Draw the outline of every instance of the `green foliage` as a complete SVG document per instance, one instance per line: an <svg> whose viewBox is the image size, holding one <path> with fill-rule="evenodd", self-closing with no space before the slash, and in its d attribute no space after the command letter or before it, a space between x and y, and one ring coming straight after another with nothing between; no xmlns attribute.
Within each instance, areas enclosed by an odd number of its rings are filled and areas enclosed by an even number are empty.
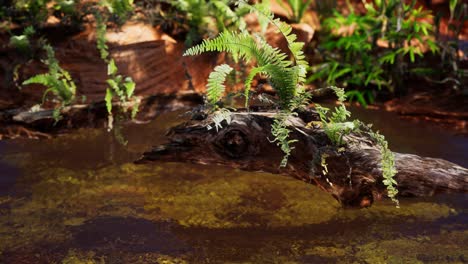
<svg viewBox="0 0 468 264"><path fill-rule="evenodd" d="M292 144L298 140L289 140L290 131L287 124L288 118L294 114L293 110L302 108L307 104L311 95L303 90L302 84L305 80L305 75L307 64L302 51L303 43L296 42L296 36L291 33L291 26L277 19L264 7L251 6L240 0L237 5L268 19L269 23L274 25L287 41L293 61L289 60L287 55L270 45L260 36L256 39L246 31L234 32L227 31L220 33L217 38L205 40L200 44L187 50L184 55L198 55L204 52L216 51L221 52L227 52L233 57L235 61L242 60L254 65L244 83L245 87L246 107L249 102L248 98L253 79L258 74L262 74L268 77L270 83L277 93L280 99L281 111L276 115L270 131L274 138L271 142L275 142L280 147L284 155L279 167L285 167L293 149ZM343 136L359 129L361 123L357 121L350 122L345 120L351 115L343 103L346 99L345 90L332 86L331 88L338 97L340 104L332 113L326 108L317 105L316 109L319 113L324 131L333 143L337 146L343 145ZM225 64L217 67L210 75L208 83L208 100L210 104L214 105L222 98L225 88L223 84L227 75L232 71L231 67ZM390 162L393 155L384 143L384 139L379 138L379 143L382 147L384 161L383 165L385 184L388 188L389 195L393 200L396 194L393 177L395 173L394 164ZM213 119L216 129L222 128L221 123L225 121L230 122L232 113L228 110L223 108L214 112Z"/></svg>
<svg viewBox="0 0 468 264"><path fill-rule="evenodd" d="M312 0L287 0L287 2L288 6L285 5L284 1L280 0L276 0L283 8L285 10L289 13L289 17L288 17L290 21L296 23L300 23L305 12L312 2Z"/></svg>
<svg viewBox="0 0 468 264"><path fill-rule="evenodd" d="M219 128L220 129L222 129L222 125L223 121L226 121L227 124L230 124L232 120L231 114L232 114L230 110L226 108L218 108L213 114L212 120L214 124L214 127L218 133ZM208 125L207 128L209 130L213 129L212 125Z"/></svg>
<svg viewBox="0 0 468 264"><path fill-rule="evenodd" d="M290 140L289 137L290 131L287 126L288 117L292 114L288 112L281 112L276 115L273 123L271 128L271 132L274 138L274 139L269 141L272 143L276 142L276 144L280 147L284 154L283 158L280 164L280 167L286 167L291 151L295 148L290 145L299 140Z"/></svg>
<svg viewBox="0 0 468 264"><path fill-rule="evenodd" d="M353 12L346 16L335 11L334 15L323 20L324 34L324 40L319 47L323 56L323 62L311 69L313 74L306 80L310 83L318 80L327 85L339 85L351 89L350 97L356 99L363 104L373 100L373 92L362 92L362 88L369 90L375 88L379 90L386 88L392 92L403 87L405 69L415 64L416 56L423 57L423 52L420 47L415 45L415 41L427 46L432 52L436 52L438 48L434 41L430 38L433 31L432 25L422 20L432 17L430 12L415 7L416 0L407 5L404 1L394 0L383 0L372 3L365 3L366 12L363 16ZM384 42L386 47L377 45Z"/></svg>
<svg viewBox="0 0 468 264"><path fill-rule="evenodd" d="M245 11L240 9L233 10L231 7L234 0L165 0L170 4L176 8L178 12L182 13L185 19L185 23L188 27L188 31L185 44L191 47L194 43L198 43L205 35L212 36L224 31L231 29L240 28L245 29L246 25L242 18L241 18Z"/></svg>
<svg viewBox="0 0 468 264"><path fill-rule="evenodd" d="M450 16L450 20L452 20L453 19L455 15L455 11L458 4L458 0L450 0L449 3Z"/></svg>
<svg viewBox="0 0 468 264"><path fill-rule="evenodd" d="M285 36L294 61L289 60L287 55L277 48L274 48L261 38L256 39L247 32L224 32L214 39L205 40L200 44L187 50L183 55L196 55L210 51L227 52L232 55L235 60L241 59L249 63L254 63L256 66L252 69L245 82L245 87L246 103L247 105L249 92L253 78L260 73L266 75L269 79L271 85L277 92L280 98L280 103L284 109L288 108L291 101L302 89L301 85L305 80L307 63L302 51L303 43L295 42L297 36L291 33L291 27L278 19L274 19L272 13L266 13L240 1L238 6L247 8L253 12L257 12L261 15L267 17L272 24L276 26L279 32Z"/></svg>
<svg viewBox="0 0 468 264"><path fill-rule="evenodd" d="M208 102L213 105L217 103L221 98L225 91L225 87L224 83L228 74L234 69L227 64L223 64L218 66L214 68L213 72L211 72L208 79L207 90L207 94Z"/></svg>
<svg viewBox="0 0 468 264"><path fill-rule="evenodd" d="M461 88L463 94L468 94L468 86L467 82L468 78L468 70L463 67L464 59L460 54L467 54L468 50L466 47L462 51L463 43L461 38L464 26L468 20L468 3L464 3L456 0L450 0L450 19L447 28L449 32L448 35L453 37L440 36L439 32L441 25L441 20L442 14L438 14L435 20L437 31L436 37L438 45L441 51L441 66L431 71L432 75L432 78L425 78L428 80L440 84L451 83L454 90L460 90Z"/></svg>
<svg viewBox="0 0 468 264"><path fill-rule="evenodd" d="M10 46L14 47L16 49L20 52L24 54L28 54L30 55L32 51L31 48L30 38L35 34L35 31L33 26L29 26L24 29L22 34L20 35L14 35L10 37Z"/></svg>
<svg viewBox="0 0 468 264"><path fill-rule="evenodd" d="M330 87L334 91L338 98L340 105L333 110L335 111L330 114L330 109L316 104L316 109L320 117L324 131L327 135L334 145L339 146L343 145L343 136L344 136L354 131L359 127L358 123L346 121L352 114L348 111L343 103L347 99L343 89L335 87Z"/></svg>
<svg viewBox="0 0 468 264"><path fill-rule="evenodd" d="M32 25L36 28L46 21L48 14L48 10L47 5L50 0L13 0L12 3L13 10L11 15L13 20L20 22L21 24L25 24Z"/></svg>
<svg viewBox="0 0 468 264"><path fill-rule="evenodd" d="M369 134L377 143L381 149L382 163L381 161L383 179L383 183L387 189L387 196L395 203L398 208L399 206L399 202L396 197L398 193L397 187L397 183L394 177L397 173L395 166L394 154L388 147L388 143L385 139L385 137L377 132L370 131Z"/></svg>
<svg viewBox="0 0 468 264"><path fill-rule="evenodd" d="M53 15L59 19L61 24L70 26L74 28L80 28L87 15L91 14L93 10L95 3L91 2L85 2L77 0L57 0L52 8L53 8Z"/></svg>
<svg viewBox="0 0 468 264"><path fill-rule="evenodd" d="M397 183L394 177L397 172L395 166L394 155L388 147L388 142L386 141L384 136L372 131L369 126L365 126L361 121L355 120L351 122L347 120L351 115L343 103L346 99L346 95L343 88L329 87L334 91L338 98L339 102L339 106L335 108L334 112L329 115L330 110L317 104L316 109L320 117L324 131L335 146L339 147L343 145L343 137L353 132L362 133L361 128L365 128L365 130L370 137L373 138L380 147L382 159L382 169L383 183L387 189L387 194L398 207L400 202L395 198L399 191L396 188ZM322 166L327 171L325 160L326 157L322 156Z"/></svg>
<svg viewBox="0 0 468 264"><path fill-rule="evenodd" d="M57 122L60 118L60 111L63 107L72 103L75 98L76 90L76 86L68 72L60 67L56 58L53 48L49 44L45 44L43 47L47 54L47 58L42 62L47 65L49 69L48 73L36 75L23 82L23 85L35 84L39 84L43 85L47 87L47 89L44 93L43 97L43 101L44 101L48 93L52 92L60 102L60 105L53 114Z"/></svg>
<svg viewBox="0 0 468 264"><path fill-rule="evenodd" d="M107 28L106 24L103 20L102 16L98 15L96 17L96 24L97 22L96 29L96 35L97 49L98 49L100 53L101 59L107 62L108 63L109 52L108 51L108 47L106 43L106 39L105 36Z"/></svg>
<svg viewBox="0 0 468 264"><path fill-rule="evenodd" d="M260 36L254 37L246 31L227 31L220 33L215 39L206 39L202 43L187 50L183 55L198 55L204 52L216 51L229 53L236 62L242 60L254 65L253 69L249 73L244 83L245 87L244 94L246 107L248 107L250 90L254 77L258 74L262 74L268 77L269 82L278 94L283 114L279 115L272 127L272 134L276 138L272 141L277 143L286 155L280 166L285 166L291 150L289 144L293 142L287 140L289 132L285 123L285 113L289 113L295 109L302 107L311 96L304 92L302 85L305 79L307 64L302 50L304 43L296 42L297 36L291 33L292 29L288 24L276 19L266 5L250 5L243 1L238 1L237 4L240 9L255 13L260 17L264 19L277 28L278 33L282 34L286 39L293 61L290 60L287 55L277 48L273 47L269 44ZM227 74L231 71L230 67L226 65L216 69L210 76L209 82L208 97L210 103L213 104L220 100L224 92L224 88L223 83Z"/></svg>
<svg viewBox="0 0 468 264"><path fill-rule="evenodd" d="M134 8L133 5L134 0L100 0L100 5L106 8L112 16L111 17L118 25L122 25L131 15Z"/></svg>
<svg viewBox="0 0 468 264"><path fill-rule="evenodd" d="M105 37L106 29L106 25L102 18L98 17L97 32L97 47L101 55L101 57L107 64L107 73L109 77L107 81L108 87L106 90L105 100L108 113L108 129L111 130L114 126L114 120L112 111L113 109L113 102L115 98L120 102L120 110L125 113L131 110L131 117L134 118L137 114L139 105L137 101L133 102L134 104L130 107L128 107L128 103L135 99L134 97L134 93L136 86L131 77L125 77L118 74L118 69L114 60L110 57Z"/></svg>

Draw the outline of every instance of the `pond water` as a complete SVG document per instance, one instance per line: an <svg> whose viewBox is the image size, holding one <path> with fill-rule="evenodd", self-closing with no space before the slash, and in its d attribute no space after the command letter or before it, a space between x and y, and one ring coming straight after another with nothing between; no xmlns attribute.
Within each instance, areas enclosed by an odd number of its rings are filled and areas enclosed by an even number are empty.
<svg viewBox="0 0 468 264"><path fill-rule="evenodd" d="M181 112L162 115L152 122L144 125L128 125L122 130L129 144L123 147L103 129L84 129L49 140L34 141L26 140L0 141L0 263L468 263L468 195L449 195L420 199L402 199L400 210L388 201L379 201L370 209L354 210L343 210L331 196L312 186L287 177L258 172L245 172L217 166L205 166L182 163L158 163L136 166L132 162L151 146L164 142L164 133L169 127L182 121ZM356 108L352 111L363 120L371 123L388 137L392 150L448 159L468 168L468 137L451 134L441 129L400 120L394 114Z"/></svg>

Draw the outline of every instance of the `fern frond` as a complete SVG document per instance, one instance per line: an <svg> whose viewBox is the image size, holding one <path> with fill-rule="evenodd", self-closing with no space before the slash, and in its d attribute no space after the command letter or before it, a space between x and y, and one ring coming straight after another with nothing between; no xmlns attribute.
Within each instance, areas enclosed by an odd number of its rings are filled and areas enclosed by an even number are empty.
<svg viewBox="0 0 468 264"><path fill-rule="evenodd" d="M250 94L250 90L252 82L256 75L261 73L264 72L265 68L263 67L254 67L250 72L246 78L244 83L245 89L244 88L245 104L246 109L248 106L249 98Z"/></svg>
<svg viewBox="0 0 468 264"><path fill-rule="evenodd" d="M256 9L257 9L263 12L269 12L270 8L270 1L268 0L264 0L254 5ZM261 30L262 33L265 33L269 23L270 23L270 21L268 17L263 16L259 16L257 17Z"/></svg>
<svg viewBox="0 0 468 264"><path fill-rule="evenodd" d="M250 12L258 14L260 16L267 18L273 26L274 25L277 29L277 31L283 35L287 42L289 50L290 50L296 64L306 67L308 64L306 60L305 61L305 56L302 50L304 43L300 42L296 42L297 38L296 34L292 34L292 27L288 24L282 21L278 18L275 19L273 14L269 8L269 7L263 9L263 5L249 5L245 0L240 0L236 3L239 7L246 8L250 10Z"/></svg>
<svg viewBox="0 0 468 264"><path fill-rule="evenodd" d="M255 59L255 55L259 53L257 45L254 39L246 32L236 33L238 32L221 32L219 36L213 39L205 39L202 43L198 45L188 49L182 56L191 56L198 55L204 52L216 51L221 52L227 52L231 54L235 58L240 58L249 61Z"/></svg>
<svg viewBox="0 0 468 264"><path fill-rule="evenodd" d="M276 142L276 144L280 147L284 154L283 158L280 164L280 167L286 167L289 157L294 147L291 146L291 144L299 140L289 140L289 133L291 132L288 128L286 122L290 114L288 113L282 112L277 114L271 127L271 132L274 137L274 140L268 140L272 143Z"/></svg>
<svg viewBox="0 0 468 264"><path fill-rule="evenodd" d="M216 104L221 98L225 91L225 87L224 83L226 79L226 76L234 69L225 63L214 68L213 72L211 72L208 79L207 90L207 98L210 104Z"/></svg>
<svg viewBox="0 0 468 264"><path fill-rule="evenodd" d="M267 75L272 86L277 92L281 100L280 104L284 107L289 109L289 103L296 94L297 88L297 84L296 80L298 79L297 74L296 68L284 68L277 65L269 64L264 67L264 71Z"/></svg>
<svg viewBox="0 0 468 264"><path fill-rule="evenodd" d="M51 78L50 74L46 73L44 74L40 74L33 76L22 83L23 85L36 84L40 84L46 86L50 86L51 84Z"/></svg>
<svg viewBox="0 0 468 264"><path fill-rule="evenodd" d="M216 130L218 133L218 130L223 128L222 125L223 121L227 121L225 122L229 125L231 123L232 119L232 114L230 110L226 108L220 108L220 109L213 113L212 118L213 123ZM207 129L209 130L213 129L213 126L209 125L206 125Z"/></svg>
<svg viewBox="0 0 468 264"><path fill-rule="evenodd" d="M288 101L296 95L296 89L306 81L306 73L308 66L305 56L302 50L304 43L300 42L296 42L297 36L292 33L292 27L288 24L284 22L277 18L275 19L273 14L269 8L262 8L256 5L253 6L248 4L245 0L239 0L236 4L240 7L246 8L260 16L267 18L270 22L270 23L276 27L278 32L283 35L287 42L288 48L290 51L296 65L290 69L295 72L290 72L287 74L286 79L295 83L293 88L291 84L288 88L281 88L284 93L284 89L289 98L283 98L283 102ZM280 83L277 79L275 83ZM294 92L291 94L287 94L289 92ZM299 86L295 85L298 84Z"/></svg>

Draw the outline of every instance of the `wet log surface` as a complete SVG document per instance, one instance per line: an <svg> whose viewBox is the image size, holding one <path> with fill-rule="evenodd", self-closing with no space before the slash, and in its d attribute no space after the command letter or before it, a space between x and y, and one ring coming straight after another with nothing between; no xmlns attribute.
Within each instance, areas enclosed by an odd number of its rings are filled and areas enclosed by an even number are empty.
<svg viewBox="0 0 468 264"><path fill-rule="evenodd" d="M270 131L275 113L268 112L234 113L230 124L224 123L224 127L217 132L215 129L208 130L206 126L213 125L210 115L202 120L192 120L172 128L167 135L169 140L168 144L157 146L147 153L136 163L144 163L158 161L166 161L189 162L203 164L219 164L250 171L263 171L291 176L300 180L317 185L334 196L344 207L361 207L368 206L386 194L386 187L382 184L381 157L379 148L371 138L364 133L345 136L346 147L344 152L336 149L320 127L306 127L307 122L319 119L316 114L311 111L288 119L291 130L290 138L298 140L285 168L278 168L283 154L277 145L268 141L273 139ZM395 161L398 172L396 178L400 197L421 196L431 196L439 193L468 192L468 169L441 159L421 157L416 155L395 153ZM321 158L325 154L328 173L325 173Z"/></svg>

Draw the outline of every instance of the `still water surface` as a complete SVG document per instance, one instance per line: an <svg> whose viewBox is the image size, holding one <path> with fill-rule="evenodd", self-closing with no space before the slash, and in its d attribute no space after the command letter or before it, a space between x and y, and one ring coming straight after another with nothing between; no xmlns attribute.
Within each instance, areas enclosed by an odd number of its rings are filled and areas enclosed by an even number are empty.
<svg viewBox="0 0 468 264"><path fill-rule="evenodd" d="M184 120L177 112L159 116L155 121L145 125L129 125L123 130L129 144L124 148L103 129L84 129L49 140L34 141L26 140L0 141L0 263L468 263L468 195L448 195L431 198L401 200L401 209L397 209L388 201L379 202L369 209L357 210L342 210L332 197L313 186L282 176L263 173L245 172L217 166L205 166L182 163L157 163L146 165L135 165L131 163L152 146L163 142L166 129ZM392 114L369 110L353 109L354 113L386 135L393 150L446 159L468 167L468 140L466 136L454 135L441 129L400 120Z"/></svg>

